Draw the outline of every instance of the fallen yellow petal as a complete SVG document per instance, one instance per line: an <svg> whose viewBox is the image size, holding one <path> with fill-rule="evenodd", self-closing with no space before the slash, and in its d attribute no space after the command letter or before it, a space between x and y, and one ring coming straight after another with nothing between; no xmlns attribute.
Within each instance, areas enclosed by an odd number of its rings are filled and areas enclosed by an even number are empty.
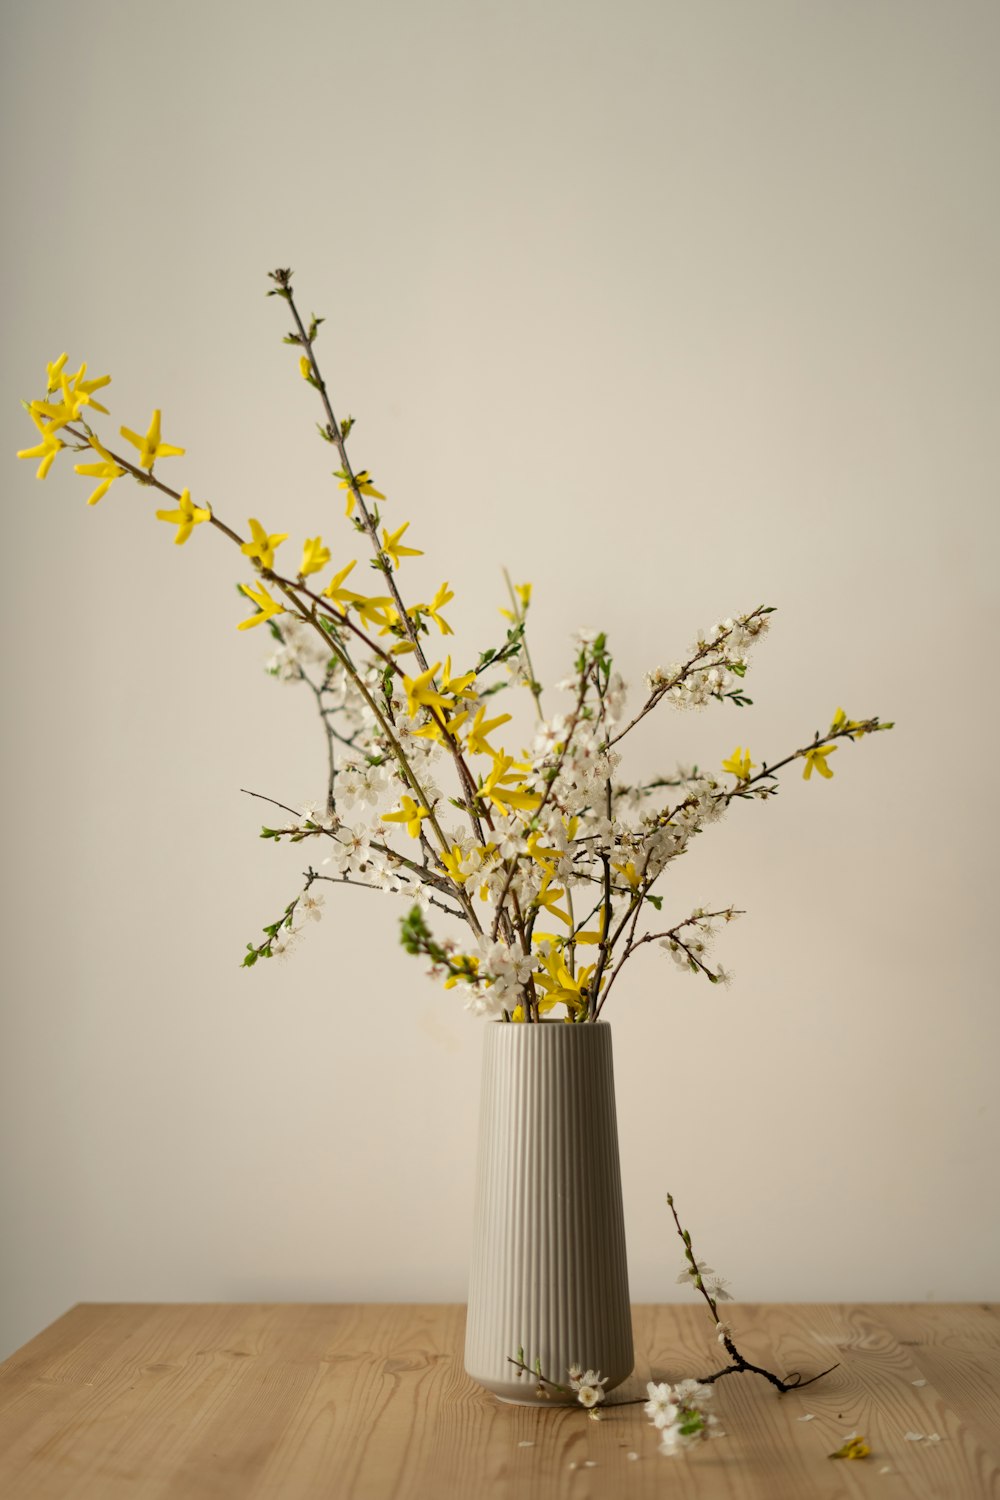
<svg viewBox="0 0 1000 1500"><path fill-rule="evenodd" d="M867 1458L871 1451L869 1446L861 1434L855 1434L847 1438L841 1448L827 1456L832 1459L846 1459L850 1460Z"/></svg>

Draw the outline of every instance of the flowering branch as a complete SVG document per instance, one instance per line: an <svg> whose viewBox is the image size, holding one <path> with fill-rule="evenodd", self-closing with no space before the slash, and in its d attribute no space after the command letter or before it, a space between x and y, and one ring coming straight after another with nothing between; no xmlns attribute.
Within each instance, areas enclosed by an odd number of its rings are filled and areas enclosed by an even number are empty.
<svg viewBox="0 0 1000 1500"><path fill-rule="evenodd" d="M518 1375L531 1375L537 1382L535 1395L540 1398L551 1399L553 1393L570 1398L574 1398L588 1411L593 1419L598 1419L597 1406L605 1400L604 1388L609 1378L594 1370L584 1370L578 1365L571 1366L567 1373L568 1384L562 1384L544 1375L538 1357L530 1368L525 1360L523 1347L520 1347L516 1356L508 1356L508 1362L515 1366Z"/></svg>
<svg viewBox="0 0 1000 1500"><path fill-rule="evenodd" d="M530 597L530 585L522 586L520 590L516 589L506 568L503 568L503 575L510 599L515 629L520 633L520 648L523 655L526 681L533 698L539 720L543 717L541 696L542 688L536 677L531 660L525 629L526 616Z"/></svg>
<svg viewBox="0 0 1000 1500"><path fill-rule="evenodd" d="M704 675L704 695L719 698L730 696L740 707L752 702L741 694L724 694L723 674L734 669L739 677L745 674L745 662L741 655L730 659L723 648L739 628L746 635L741 647L761 635L767 626L767 617L775 608L760 606L740 622L728 621L718 628L712 639L699 641L696 649L687 662L665 674L658 668L649 678L650 694L641 709L621 731L608 740L608 749L622 739L668 694L678 694L699 667Z"/></svg>
<svg viewBox="0 0 1000 1500"><path fill-rule="evenodd" d="M273 294L281 295L287 302L297 327L297 338L289 337L289 341L298 342L303 348L310 368L311 382L319 392L327 419L327 427L323 435L336 446L342 464L342 475L359 510L363 526L372 544L377 564L382 572L398 613L399 622L411 644L422 669L427 671L427 663L418 634L400 596L390 563L379 543L375 523L366 503L364 490L371 487L360 483L347 454L344 432L334 413L327 388L316 359L314 344L319 320L314 319L308 334L295 303L291 288L291 270L280 268L268 274L276 284Z"/></svg>
<svg viewBox="0 0 1000 1500"><path fill-rule="evenodd" d="M261 836L278 842L286 835L297 841L306 836L327 837L338 843L339 822L335 817L326 823L307 817L287 829L263 829ZM420 877L421 881L448 895L453 895L453 887L447 877L439 875L426 865L409 859L383 843L369 841L369 847ZM296 810L271 797L241 787L244 794L267 802L299 818Z"/></svg>
<svg viewBox="0 0 1000 1500"><path fill-rule="evenodd" d="M678 1276L678 1283L691 1284L704 1300L715 1324L717 1340L726 1350L732 1362L724 1368L698 1378L701 1385L710 1385L729 1373L754 1373L763 1377L782 1393L807 1386L837 1368L836 1364L805 1380L796 1372L781 1378L772 1372L749 1361L740 1353L733 1341L731 1328L718 1317L718 1302L732 1300L723 1278L717 1277L705 1263L697 1260L693 1251L690 1233L681 1226L672 1195L668 1193L667 1201L684 1248L687 1266Z"/></svg>

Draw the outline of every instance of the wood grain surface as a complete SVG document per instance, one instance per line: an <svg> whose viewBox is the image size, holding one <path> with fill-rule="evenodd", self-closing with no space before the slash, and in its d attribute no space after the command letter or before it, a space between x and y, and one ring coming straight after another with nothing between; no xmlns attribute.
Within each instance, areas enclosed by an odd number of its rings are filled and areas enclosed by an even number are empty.
<svg viewBox="0 0 1000 1500"><path fill-rule="evenodd" d="M985 1305L737 1305L731 1314L741 1349L758 1363L807 1376L838 1360L838 1368L809 1389L780 1396L758 1376L730 1375L716 1387L716 1409L727 1434L678 1458L662 1457L641 1405L615 1404L644 1392L645 1380L704 1375L718 1365L710 1318L697 1304L635 1307L636 1375L612 1396L598 1423L577 1409L505 1406L473 1385L462 1370L465 1311L462 1306L251 1304L79 1304L0 1366L0 1494L7 1500L256 1500L318 1496L334 1500L575 1500L709 1497L715 1500L840 1500L877 1494L890 1500L1000 1500L1000 1307ZM867 1460L835 1462L826 1456L857 1430L873 1449Z"/></svg>

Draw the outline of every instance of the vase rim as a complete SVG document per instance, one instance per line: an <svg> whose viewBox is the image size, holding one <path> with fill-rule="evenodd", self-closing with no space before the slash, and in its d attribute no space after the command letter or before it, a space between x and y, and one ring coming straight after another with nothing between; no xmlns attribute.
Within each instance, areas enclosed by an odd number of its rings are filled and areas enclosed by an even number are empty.
<svg viewBox="0 0 1000 1500"><path fill-rule="evenodd" d="M574 1031L609 1025L607 1021L599 1018L593 1021L569 1023L565 1018L541 1018L537 1021L531 1022L510 1022L498 1017L491 1018L490 1025L509 1026L513 1031L530 1030L535 1026L545 1026L564 1027L571 1026Z"/></svg>

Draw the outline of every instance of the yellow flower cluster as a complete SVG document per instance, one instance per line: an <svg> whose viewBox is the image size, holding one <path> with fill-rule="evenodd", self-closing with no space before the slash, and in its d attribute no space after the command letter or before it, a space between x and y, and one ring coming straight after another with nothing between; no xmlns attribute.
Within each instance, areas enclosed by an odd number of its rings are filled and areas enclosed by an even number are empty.
<svg viewBox="0 0 1000 1500"><path fill-rule="evenodd" d="M184 455L186 450L162 440L160 409L155 410L144 435L124 425L119 434L138 450L133 460L124 459L108 450L85 422L87 410L109 415L108 409L96 400L94 393L111 383L110 375L88 380L86 362L73 375L66 370L68 356L65 352L47 366L45 398L24 403L41 439L36 446L18 451L19 458L40 460L36 477L45 479L58 453L66 446L62 433L76 421L83 426L70 432L80 445L89 444L100 461L75 464L76 473L100 481L87 499L90 506L99 503L114 482L129 472L152 483L175 500L175 507L156 510L156 519L175 525L175 543L185 544L195 526L213 519L211 506L193 502L189 488L178 494L153 478L154 465L160 459ZM413 644L390 595L367 595L343 588L344 580L356 564L354 560L336 574L323 593L342 619L353 609L362 625L399 638L391 648L393 656L414 650ZM256 518L249 518L250 540L240 542L240 549L264 575L273 573L276 550L289 534L268 532ZM261 624L287 610L264 586L240 585L242 591L257 607L256 613L238 625L241 630ZM429 603L414 605L407 613L411 624L418 627L423 619L433 620L443 635L453 631L440 612L454 596L445 582ZM398 569L403 558L422 556L423 552L401 540L408 529L408 521L393 531L382 530L382 550L387 568ZM298 582L323 570L332 557L320 536L305 539ZM347 492L347 515L352 515L358 495L377 500L386 499L363 469L352 479L342 479L339 486ZM304 378L310 379L311 363L304 355L299 365Z"/></svg>

